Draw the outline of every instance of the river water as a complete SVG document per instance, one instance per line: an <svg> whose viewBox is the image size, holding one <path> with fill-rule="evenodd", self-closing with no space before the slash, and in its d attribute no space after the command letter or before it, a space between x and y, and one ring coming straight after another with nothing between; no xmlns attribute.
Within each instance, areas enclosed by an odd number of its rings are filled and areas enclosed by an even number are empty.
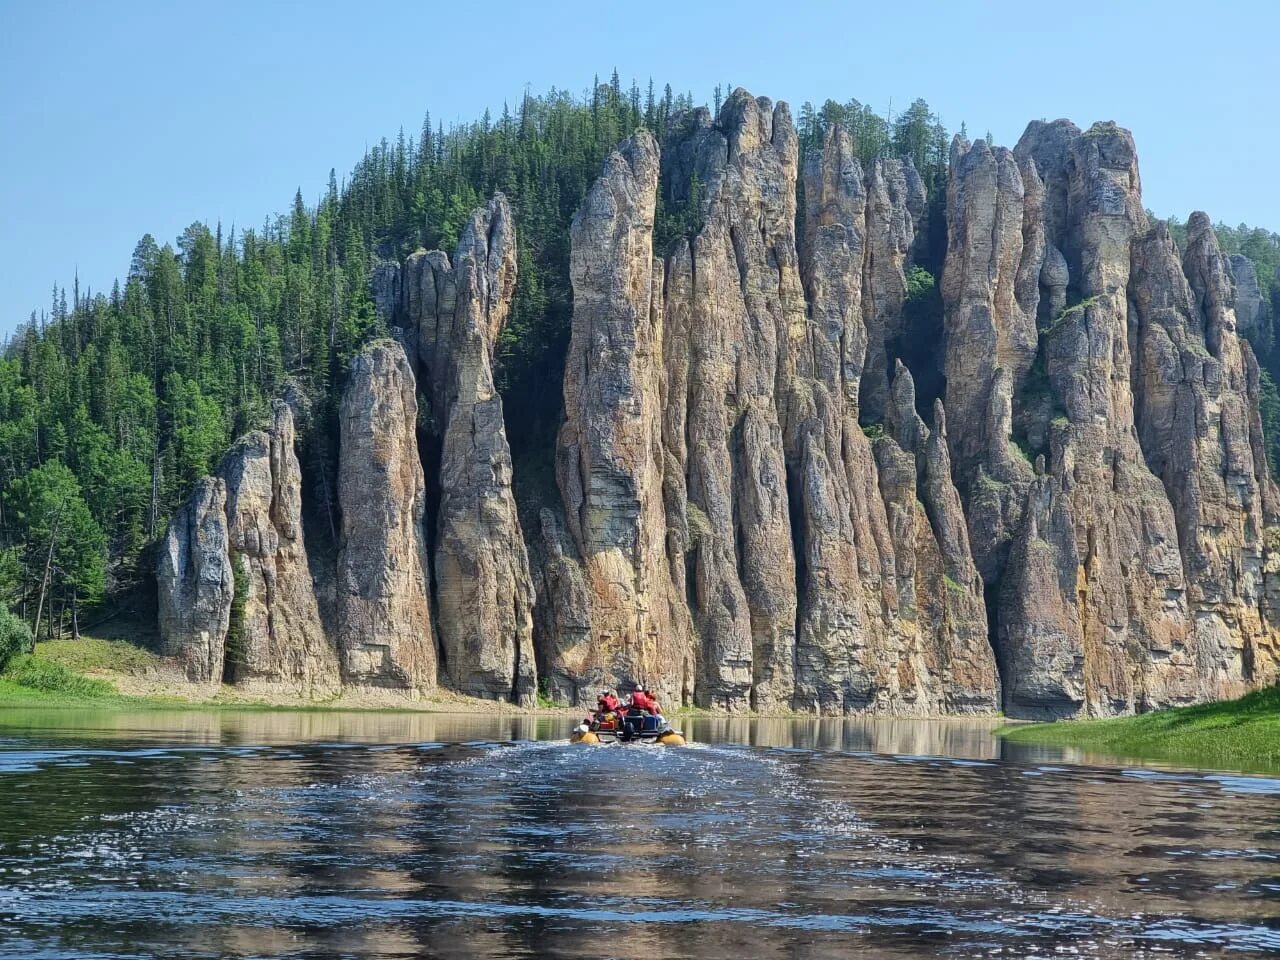
<svg viewBox="0 0 1280 960"><path fill-rule="evenodd" d="M876 957L1214 957L1280 953L1280 779L1109 766L1062 750L1004 745L991 734L996 722L689 719L683 724L696 743L685 749L567 746L571 718L331 713L8 711L0 716L0 955L7 958L262 957Z"/></svg>

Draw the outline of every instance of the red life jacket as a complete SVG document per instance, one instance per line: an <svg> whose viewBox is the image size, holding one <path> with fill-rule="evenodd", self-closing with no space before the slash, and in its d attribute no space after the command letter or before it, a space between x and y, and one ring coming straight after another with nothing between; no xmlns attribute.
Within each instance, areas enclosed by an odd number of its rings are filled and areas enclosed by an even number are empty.
<svg viewBox="0 0 1280 960"><path fill-rule="evenodd" d="M639 709L647 711L656 715L659 711L657 702L642 691L637 691L632 694L631 701L632 706Z"/></svg>

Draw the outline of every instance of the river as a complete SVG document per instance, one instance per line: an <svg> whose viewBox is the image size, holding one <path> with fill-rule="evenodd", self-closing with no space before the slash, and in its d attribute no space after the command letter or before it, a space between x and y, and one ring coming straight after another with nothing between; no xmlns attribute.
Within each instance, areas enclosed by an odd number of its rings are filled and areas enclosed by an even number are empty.
<svg viewBox="0 0 1280 960"><path fill-rule="evenodd" d="M0 716L0 955L6 958L635 957L1202 957L1280 953L1280 779L1115 766L1053 748L1006 745L991 734L996 722L690 719L682 724L696 743L686 749L567 746L571 718L369 713L6 710Z"/></svg>

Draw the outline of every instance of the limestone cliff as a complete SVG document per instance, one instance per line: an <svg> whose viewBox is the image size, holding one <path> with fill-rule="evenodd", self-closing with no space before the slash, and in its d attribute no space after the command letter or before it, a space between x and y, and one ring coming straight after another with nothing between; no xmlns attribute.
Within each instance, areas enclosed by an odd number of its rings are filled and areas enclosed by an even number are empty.
<svg viewBox="0 0 1280 960"><path fill-rule="evenodd" d="M435 687L438 663L428 599L428 566L423 522L426 506L424 478L416 441L417 406L415 377L403 349L397 342L384 340L372 344L355 357L341 406L338 496L342 514L341 544L337 564L336 632L344 681L355 685L420 690Z"/></svg>
<svg viewBox="0 0 1280 960"><path fill-rule="evenodd" d="M1159 224L1133 244L1129 326L1138 343L1135 371L1138 434L1148 463L1163 482L1175 513L1192 627L1186 657L1187 682L1197 697L1224 697L1242 694L1250 681L1272 675L1277 651L1261 603L1264 592L1264 528L1276 520L1276 491L1267 474L1258 422L1257 369L1249 345L1236 335L1230 273L1207 216L1196 212L1188 223L1187 248L1181 260L1165 225Z"/></svg>
<svg viewBox="0 0 1280 960"><path fill-rule="evenodd" d="M204 478L170 525L157 571L161 632L167 652L182 658L192 679L203 681L227 679L240 686L312 696L331 695L339 686L338 658L322 624L303 536L300 469L296 455L293 411L286 402L276 401L268 429L249 432L224 456L216 477Z"/></svg>
<svg viewBox="0 0 1280 960"><path fill-rule="evenodd" d="M157 574L159 625L163 653L180 661L189 679L200 684L222 680L226 641L234 595L234 576L229 554L226 512L226 483L220 478L207 477L198 482L189 499L172 518L158 555Z"/></svg>
<svg viewBox="0 0 1280 960"><path fill-rule="evenodd" d="M903 436L872 444L858 423L871 327L885 366L900 326L912 222L924 209L923 187L909 165L880 162L865 177L844 135L835 130L807 169L803 257L796 238L798 141L786 108L735 90L716 119L696 111L665 149L675 167L663 187L677 203L682 178L696 175L707 185L699 230L655 262L652 247L654 198L660 185L658 145L642 132L611 157L578 216L573 232L574 330L566 372L566 424L560 436L559 476L569 537L546 515L548 585L559 584L543 646L556 689L579 689L581 677L649 681L671 695L717 707L920 713L996 708L998 683L986 633L985 612L943 437L902 414ZM586 622L564 616L567 590L584 590L592 597ZM898 363L899 403L915 403L910 375ZM634 666L637 651L661 651L654 665ZM890 405L888 375L875 403Z"/></svg>
<svg viewBox="0 0 1280 960"><path fill-rule="evenodd" d="M958 140L952 154L947 265L943 283L947 330L946 364L948 406L966 411L974 427L951 437L971 532L997 613L994 643L1002 667L1007 711L1034 716L1119 713L1190 701L1243 688L1244 661L1252 662L1254 683L1270 669L1269 628L1261 625L1264 511L1270 481L1253 459L1248 346L1236 339L1225 263L1216 249L1196 252L1213 233L1197 218L1183 263L1162 224L1151 230L1142 206L1136 151L1129 133L1111 123L1085 131L1059 121L1031 124L1013 152ZM1011 442L1042 456L1044 467L1037 477L1010 451ZM1252 657L1254 638L1269 651Z"/></svg>
<svg viewBox="0 0 1280 960"><path fill-rule="evenodd" d="M432 371L428 382L436 398L436 423L443 422L434 567L439 630L450 686L468 694L531 705L536 694L533 630L534 589L512 490L512 463L504 426L502 401L494 386L493 350L510 310L516 278L516 238L508 202L501 195L473 214L462 233L447 282L450 297L436 300L435 323L428 321L428 305L423 303L419 333L429 328L436 336L419 340L423 368Z"/></svg>
<svg viewBox="0 0 1280 960"><path fill-rule="evenodd" d="M500 396L494 386L494 349L509 316L516 282L517 237L510 205L501 193L467 219L452 259L442 251L417 251L407 258L402 269L380 263L372 276L376 299L412 358L419 395L425 407L424 456L439 494L427 508L436 517L432 555L438 632L444 672L451 687L471 695L531 704L537 692L533 636L534 587L512 490L513 473Z"/></svg>
<svg viewBox="0 0 1280 960"><path fill-rule="evenodd" d="M269 431L255 431L243 437L225 458L220 472L226 484L226 507L231 564L239 566L243 589L239 647L234 653L227 673L237 685L286 689L313 696L336 692L339 684L338 658L321 621L302 531L301 474L295 451L294 417L288 403L276 401Z"/></svg>
<svg viewBox="0 0 1280 960"><path fill-rule="evenodd" d="M628 688L647 683L671 703L691 698L694 679L694 651L688 610L675 585L668 560L666 510L663 497L663 397L661 367L664 335L661 260L655 266L652 245L659 163L658 147L651 135L642 131L613 152L572 224L570 274L574 291L574 313L564 387L566 417L557 444L557 479L563 497L567 530L582 566L591 630L576 643L558 642L545 662L558 690L567 688L566 675L598 678L597 686Z"/></svg>
<svg viewBox="0 0 1280 960"><path fill-rule="evenodd" d="M515 303L518 214L499 193L464 223L457 248L376 261L369 276L375 311L397 339L374 341L353 359L341 403L337 498L341 516L332 622L322 624L302 534L301 484L289 407L278 403L269 430L247 434L172 520L157 566L162 635L193 678L331 692L339 683L429 692L438 682L467 694L531 703L540 684L552 698L590 704L601 687L653 686L665 702L723 709L921 715L999 710L1023 717L1109 715L1238 694L1280 675L1280 495L1266 470L1258 366L1243 332L1265 338L1271 321L1250 262L1222 256L1207 216L1193 215L1181 250L1164 224L1147 221L1133 137L1113 123L1032 122L1014 149L955 138L943 197L933 203L911 162L884 157L862 164L847 133L832 125L804 156L788 107L735 90L714 117L704 108L675 117L662 144L643 129L616 147L587 191L567 239L573 307L563 381L564 416L554 443L556 491L521 487L522 530L503 406L496 347ZM913 275L945 228L938 344L922 339Z"/></svg>

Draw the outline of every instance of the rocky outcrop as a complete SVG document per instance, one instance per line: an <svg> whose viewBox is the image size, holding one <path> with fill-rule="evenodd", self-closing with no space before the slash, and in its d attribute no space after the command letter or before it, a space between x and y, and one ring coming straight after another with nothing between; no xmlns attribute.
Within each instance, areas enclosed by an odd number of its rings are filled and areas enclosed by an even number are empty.
<svg viewBox="0 0 1280 960"><path fill-rule="evenodd" d="M1032 719L1046 719L1074 713L1087 708L1086 649L1078 596L1084 574L1076 547L1076 523L1070 499L1063 494L1057 480L1044 474L1044 457L1037 460L1037 475L1028 488L1020 526L1012 545L1006 571L999 584L998 619L994 645L1002 679L1004 708L1010 715Z"/></svg>
<svg viewBox="0 0 1280 960"><path fill-rule="evenodd" d="M795 569L777 397L791 332L804 326L804 309L795 242L798 141L787 107L737 91L727 99L714 126L695 123L667 148L683 167L672 175L683 183L697 170L707 187L702 228L672 259L666 286L664 315L674 318L663 360L668 382L685 384L686 393L668 392L668 402L685 407L667 420L684 420L682 436L668 429L669 459L683 466L683 478L671 477L675 499L688 505L677 526L691 531L687 557L693 618L703 642L698 683L700 702L733 709L767 707L790 702L795 655L796 603Z"/></svg>
<svg viewBox="0 0 1280 960"><path fill-rule="evenodd" d="M1272 670L1276 653L1262 606L1264 588L1264 528L1276 518L1276 491L1267 473L1259 428L1252 413L1258 408L1256 365L1249 344L1236 334L1231 275L1207 216L1196 212L1188 223L1187 248L1181 259L1165 224L1160 224L1133 243L1130 327L1138 341L1135 369L1138 432L1148 464L1161 479L1175 511L1192 631L1181 667L1187 675L1182 683L1200 697L1224 697L1242 694L1255 670Z"/></svg>
<svg viewBox="0 0 1280 960"><path fill-rule="evenodd" d="M435 262L434 277L450 294L421 304L419 349L424 369L430 371L437 421L442 425L434 573L440 637L450 686L466 694L532 705L537 689L533 644L534 589L512 489L512 463L504 426L502 401L494 386L493 348L509 314L516 280L516 239L508 202L499 194L487 206L474 212L460 239L450 272L447 261Z"/></svg>
<svg viewBox="0 0 1280 960"><path fill-rule="evenodd" d="M512 490L512 465L503 416L502 401L495 388L493 361L495 345L510 312L516 281L516 233L509 203L500 192L485 206L474 211L464 227L452 260L442 251L417 251L405 260L396 331L416 367L419 392L426 407L427 462L438 471L438 501L435 505L434 580L438 630L446 680L454 689L475 696L532 704L537 687L533 640L534 587Z"/></svg>
<svg viewBox="0 0 1280 960"><path fill-rule="evenodd" d="M1259 284L1255 265L1249 257L1236 253L1228 258L1229 266L1235 289L1234 301L1238 332L1243 336L1272 336L1270 305Z"/></svg>
<svg viewBox="0 0 1280 960"><path fill-rule="evenodd" d="M1181 263L1163 225L1148 232L1132 138L1113 124L1097 124L1085 133L1067 121L1032 123L1013 152L956 139L950 171L947 262L943 280L948 409L967 424L950 438L971 541L997 617L992 639L1001 668L1006 711L1025 716L1105 715L1186 702L1242 688L1245 662L1270 663L1261 541L1269 480L1255 465L1249 415L1248 350L1235 336L1223 259L1215 249ZM1203 292L1194 295L1187 278L1204 273ZM1204 320L1205 303L1217 304L1218 321ZM1041 456L1034 474L1022 451ZM1252 657L1253 636L1268 651ZM1192 236L1212 235L1205 220Z"/></svg>
<svg viewBox="0 0 1280 960"><path fill-rule="evenodd" d="M566 525L583 568L591 628L578 644L560 643L547 664L550 671L563 676L569 663L593 661L602 686L629 688L641 683L651 686L670 702L687 702L692 695L695 654L688 611L669 568L664 487L662 364L663 332L661 260L655 266L652 245L659 161L658 144L643 130L610 155L572 225L570 275L574 290L574 314L564 386L566 419L558 439L557 478L564 502Z"/></svg>
<svg viewBox="0 0 1280 960"><path fill-rule="evenodd" d="M290 691L313 696L335 693L339 684L338 658L321 622L302 529L301 473L295 451L294 415L286 402L276 401L269 430L250 432L225 457L219 472L225 481L228 543L231 563L239 567L242 593L238 643L228 658L228 675L237 685Z"/></svg>
<svg viewBox="0 0 1280 960"><path fill-rule="evenodd" d="M423 472L416 443L417 404L414 374L400 344L384 339L370 345L354 358L340 413L340 453L338 495L342 516L341 544L337 563L336 632L344 680L352 685L422 690L436 686L437 658L428 598L427 561L423 522L426 506Z"/></svg>
<svg viewBox="0 0 1280 960"><path fill-rule="evenodd" d="M966 425L950 437L958 476L970 504L968 520L982 575L988 583L998 583L1031 477L1030 467L1013 446L1013 395L1024 389L1036 357L1037 337L1036 319L1046 259L1044 187L1032 159L1019 164L1011 152L980 140L972 144L957 136L952 146L948 188L948 248L942 283L947 348L944 357L947 405L955 422Z"/></svg>
<svg viewBox="0 0 1280 960"><path fill-rule="evenodd" d="M173 517L159 552L157 571L159 626L163 653L180 661L189 679L200 684L222 680L226 637L229 627L235 587L233 571L228 550L225 483L221 478L207 477L198 482L192 495Z"/></svg>
<svg viewBox="0 0 1280 960"><path fill-rule="evenodd" d="M342 406L337 493L342 519L332 623L344 683L424 692L440 681L465 693L530 703L540 680L550 697L588 705L602 687L653 686L668 705L914 715L996 711L1037 718L1124 713L1238 694L1280 674L1280 495L1266 470L1258 367L1242 329L1268 343L1271 322L1247 260L1225 258L1203 213L1190 219L1184 251L1144 213L1133 138L1114 124L1032 123L1013 150L957 138L950 153L940 319L914 296L928 196L911 163L882 157L865 167L838 126L803 161L788 107L735 90L716 117L698 109L676 119L662 148L643 130L612 151L586 196L569 236L573 305L553 503L522 487L521 506L538 527L526 544L513 496L513 466L495 374L495 346L513 306L517 256L512 212L500 194L472 215L452 256L436 250L373 266L372 301L398 341L376 341L354 359ZM246 435L173 521L158 564L162 632L193 678L331 691L339 672L317 610L301 528L300 480L289 407L278 404L270 430ZM654 251L657 211L687 233Z"/></svg>
<svg viewBox="0 0 1280 960"><path fill-rule="evenodd" d="M1161 486L1144 461L1134 428L1127 309L1131 240L1147 228L1132 137L1114 124L1098 124L1078 136L1073 126L1063 123L1030 127L1015 153L1046 171L1046 241L1063 253L1076 303L1067 306L1041 335L1040 351L1053 418L1048 427L1048 471L1055 483L1043 484L1047 517L1071 516L1079 567L1076 587L1084 700L1016 701L1021 709L1053 715L1126 713L1140 707L1179 702L1190 696L1177 660L1185 646L1188 624L1173 512ZM1054 597L1022 596L999 611L1006 636L1050 635L1060 622ZM1050 543L1056 557L1069 556L1071 544ZM1045 528L1029 521L1022 525L1023 538ZM1065 144L1066 159L1054 152ZM1020 555L1033 545L1016 545Z"/></svg>
<svg viewBox="0 0 1280 960"><path fill-rule="evenodd" d="M157 571L161 631L166 652L183 660L190 678L202 682L228 680L239 686L312 697L330 695L339 688L338 658L322 624L303 536L300 469L296 455L293 411L286 402L276 401L269 428L246 433L224 457L216 476L203 479L170 525Z"/></svg>
<svg viewBox="0 0 1280 960"><path fill-rule="evenodd" d="M676 245L664 266L652 256L653 209L660 178L657 145L642 132L611 155L573 230L574 330L566 372L566 424L560 436L558 474L566 512L563 530L552 512L544 513L544 583L552 588L543 657L548 685L580 693L586 675L610 683L635 679L635 650L662 650L658 665L640 668L666 695L727 709L807 709L836 714L869 711L912 713L995 709L998 683L986 633L985 613L941 430L930 431L912 413L910 449L887 437L875 450L858 422L870 324L876 326L886 365L901 313L913 219L924 211L923 187L909 166L882 162L865 177L845 136L836 130L806 171L803 258L796 246L798 146L787 109L735 90L714 122L696 112L666 146L668 202L682 202L679 185L695 175L706 187L698 232ZM589 595L590 618L573 618L563 596L575 590ZM905 406L915 403L910 375L898 365ZM893 478L885 482L876 463L883 455ZM891 403L887 378L880 404Z"/></svg>
<svg viewBox="0 0 1280 960"><path fill-rule="evenodd" d="M989 641L982 580L973 561L960 496L953 483L943 403L935 400L932 430L917 415L914 384L908 370L898 361L886 424L890 435L876 440L876 457L891 527L895 532L896 573L900 591L898 630L908 634L908 655L899 662L913 665L919 691L908 699L921 702L925 713L991 711L1000 700L996 666Z"/></svg>
<svg viewBox="0 0 1280 960"><path fill-rule="evenodd" d="M844 132L832 129L821 152L809 156L805 170L805 207L801 264L809 315L802 340L792 339L795 375L790 382L784 419L793 516L801 518L796 534L801 576L795 706L830 713L869 711L916 713L993 709L998 697L996 675L986 638L985 614L945 446L945 430L929 431L916 413L913 378L896 359L892 386L879 401L891 435L871 442L859 425L860 399L865 399L866 329L877 311L864 308L866 290L885 286L875 251L896 250L892 221L868 210L866 199L881 172L865 178ZM901 259L888 274L901 277Z"/></svg>
<svg viewBox="0 0 1280 960"><path fill-rule="evenodd" d="M458 300L456 277L448 255L442 251L419 251L407 257L403 270L402 293L402 338L408 353L413 360L434 432L439 433L443 428L447 413L454 323Z"/></svg>

